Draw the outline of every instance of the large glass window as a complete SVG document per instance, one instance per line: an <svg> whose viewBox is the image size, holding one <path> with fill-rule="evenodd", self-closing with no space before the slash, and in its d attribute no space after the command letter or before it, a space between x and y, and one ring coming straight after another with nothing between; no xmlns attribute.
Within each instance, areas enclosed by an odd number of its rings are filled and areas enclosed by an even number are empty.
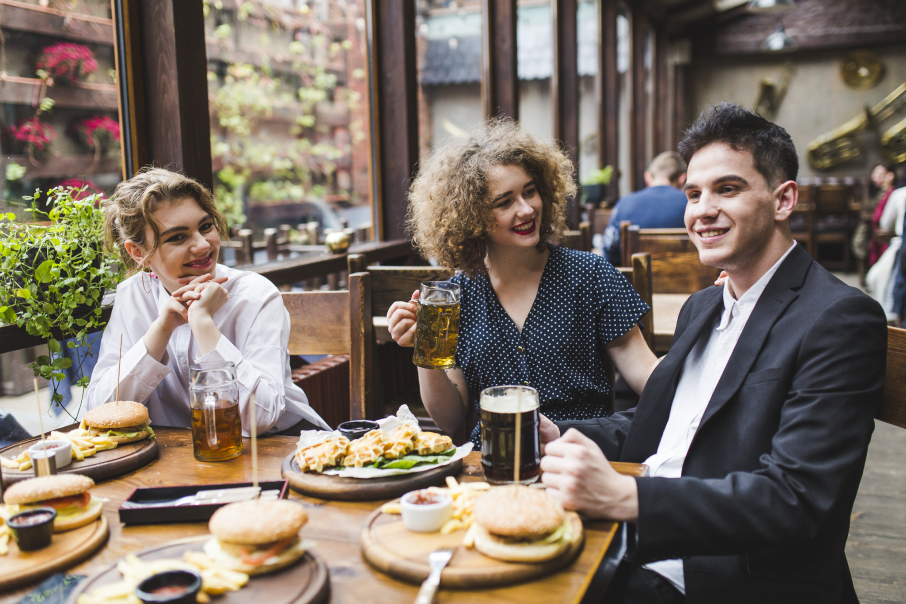
<svg viewBox="0 0 906 604"><path fill-rule="evenodd" d="M369 226L372 220L369 157L364 0L259 0L253 3L239 0L204 0L209 96L212 138L211 147L216 197L234 230L242 226L252 229L259 240L264 229L290 225L289 238L312 244L307 230L295 227L317 221L320 230ZM228 249L224 261L231 261Z"/></svg>
<svg viewBox="0 0 906 604"><path fill-rule="evenodd" d="M483 119L481 92L481 40L483 19L479 0L416 0L416 42L417 46L419 133L420 156L425 157L435 147L451 137L463 136L472 127Z"/></svg>
<svg viewBox="0 0 906 604"><path fill-rule="evenodd" d="M553 69L553 26L550 0L517 0L517 51L519 86L519 116L522 127L539 137L550 139L553 135L553 121L550 93L550 80Z"/></svg>
<svg viewBox="0 0 906 604"><path fill-rule="evenodd" d="M114 53L114 35L109 0L82 0L64 11L38 4L32 6L21 2L0 7L0 121L3 133L2 152L4 177L0 183L0 212L15 212L22 219L30 219L21 201L22 195L31 195L38 186L43 190L60 185L85 187L86 193L110 193L122 179L118 101Z"/></svg>
<svg viewBox="0 0 906 604"><path fill-rule="evenodd" d="M596 78L599 72L597 13L596 3L592 1L583 1L578 3L577 12L578 73L579 77L579 155L578 159L579 183L585 183L591 173L600 168L599 145L599 119L597 107Z"/></svg>

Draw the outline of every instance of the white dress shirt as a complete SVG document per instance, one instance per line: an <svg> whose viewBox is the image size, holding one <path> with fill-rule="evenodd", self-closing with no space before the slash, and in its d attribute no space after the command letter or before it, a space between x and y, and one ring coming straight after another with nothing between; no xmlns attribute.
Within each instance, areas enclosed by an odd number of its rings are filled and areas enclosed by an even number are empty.
<svg viewBox="0 0 906 604"><path fill-rule="evenodd" d="M118 354L122 334L122 359L120 369L119 400L131 400L147 405L152 426L190 427L191 415L189 403L190 366L200 361L232 361L236 366L240 411L244 435L249 436L250 416L248 403L252 392L256 393L256 421L258 434L286 429L303 418L323 428L330 428L309 405L305 393L292 382L287 346L291 322L279 291L273 283L256 273L237 270L217 264L216 276L229 278L222 286L229 292L229 299L212 317L222 336L214 350L201 357L197 342L188 324L180 326L173 333L160 363L148 355L143 339L169 295L158 279L144 278L144 288L150 280L150 293L145 292L140 273L129 278L118 286L111 319L104 332L98 359L87 393L87 408L91 409L116 398Z"/></svg>
<svg viewBox="0 0 906 604"><path fill-rule="evenodd" d="M677 478L681 476L686 455L715 389L742 332L759 298L782 262L795 247L796 243L749 289L738 300L734 299L726 285L723 290L724 311L708 336L700 339L685 360L672 404L669 417L656 453L645 460L650 476L658 477ZM685 589L682 559L672 559L647 564L643 566L665 577L685 595Z"/></svg>

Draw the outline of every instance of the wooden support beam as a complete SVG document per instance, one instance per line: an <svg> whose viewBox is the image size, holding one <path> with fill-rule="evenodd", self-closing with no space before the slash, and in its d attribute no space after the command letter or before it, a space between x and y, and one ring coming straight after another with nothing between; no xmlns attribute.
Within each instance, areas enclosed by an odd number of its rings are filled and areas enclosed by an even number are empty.
<svg viewBox="0 0 906 604"><path fill-rule="evenodd" d="M376 211L375 234L377 240L403 239L406 235L405 225L409 184L417 169L418 155L418 131L415 26L415 0L367 0L367 28L370 33L371 92L373 166Z"/></svg>
<svg viewBox="0 0 906 604"><path fill-rule="evenodd" d="M616 2L612 0L596 0L598 20L598 69L595 82L596 102L598 117L598 154L601 167L611 165L614 169L614 176L608 186L605 198L615 198L618 194L618 182L617 171L619 167L618 120L618 80L617 63Z"/></svg>
<svg viewBox="0 0 906 604"><path fill-rule="evenodd" d="M182 171L211 189L213 184L211 156L204 21L202 2L179 0L143 0L132 5L137 8L143 73L144 105L147 163Z"/></svg>
<svg viewBox="0 0 906 604"><path fill-rule="evenodd" d="M654 128L654 155L667 151L675 150L676 145L667 129L669 121L666 116L671 109L668 104L670 79L667 74L672 65L669 60L669 43L666 32L660 27L656 31L655 76L655 89L654 93L655 105L654 117L655 121Z"/></svg>
<svg viewBox="0 0 906 604"><path fill-rule="evenodd" d="M497 116L508 116L519 120L519 84L517 68L517 0L482 0L483 23L482 36L482 98L484 115L489 118Z"/></svg>
<svg viewBox="0 0 906 604"><path fill-rule="evenodd" d="M553 69L550 81L553 136L559 142L574 166L574 178L578 173L579 127L578 121L579 107L579 90L577 52L577 0L551 0L553 27ZM579 216L578 200L572 199L567 209L567 222L570 229L578 228Z"/></svg>

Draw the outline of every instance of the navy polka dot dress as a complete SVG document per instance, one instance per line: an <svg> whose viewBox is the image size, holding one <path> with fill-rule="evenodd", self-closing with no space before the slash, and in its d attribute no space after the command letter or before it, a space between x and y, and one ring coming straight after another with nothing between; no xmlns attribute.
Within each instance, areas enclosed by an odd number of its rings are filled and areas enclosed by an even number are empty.
<svg viewBox="0 0 906 604"><path fill-rule="evenodd" d="M629 331L650 309L618 270L600 256L551 245L549 258L543 272L536 298L526 319L521 333L501 305L486 275L469 278L459 273L450 280L460 285L462 293L460 328L456 360L464 372L473 406L477 409L481 390L493 386L523 384L533 386L539 393L542 413L553 420L575 420L606 416L605 398L612 390L601 360L607 355L605 344ZM476 424L471 438L480 447L479 428Z"/></svg>

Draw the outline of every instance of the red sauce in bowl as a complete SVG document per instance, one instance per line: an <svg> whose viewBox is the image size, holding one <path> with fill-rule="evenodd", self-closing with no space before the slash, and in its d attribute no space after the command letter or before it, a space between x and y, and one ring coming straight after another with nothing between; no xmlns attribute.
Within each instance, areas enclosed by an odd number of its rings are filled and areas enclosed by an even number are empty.
<svg viewBox="0 0 906 604"><path fill-rule="evenodd" d="M36 525L47 521L52 518L52 514L45 512L36 513L20 516L8 522L17 528Z"/></svg>
<svg viewBox="0 0 906 604"><path fill-rule="evenodd" d="M424 491L419 491L413 496L409 498L409 502L415 505L428 505L441 503L444 500L436 494Z"/></svg>
<svg viewBox="0 0 906 604"><path fill-rule="evenodd" d="M171 596L177 596L186 594L189 590L188 586L180 585L164 585L151 590L150 593L154 595Z"/></svg>

